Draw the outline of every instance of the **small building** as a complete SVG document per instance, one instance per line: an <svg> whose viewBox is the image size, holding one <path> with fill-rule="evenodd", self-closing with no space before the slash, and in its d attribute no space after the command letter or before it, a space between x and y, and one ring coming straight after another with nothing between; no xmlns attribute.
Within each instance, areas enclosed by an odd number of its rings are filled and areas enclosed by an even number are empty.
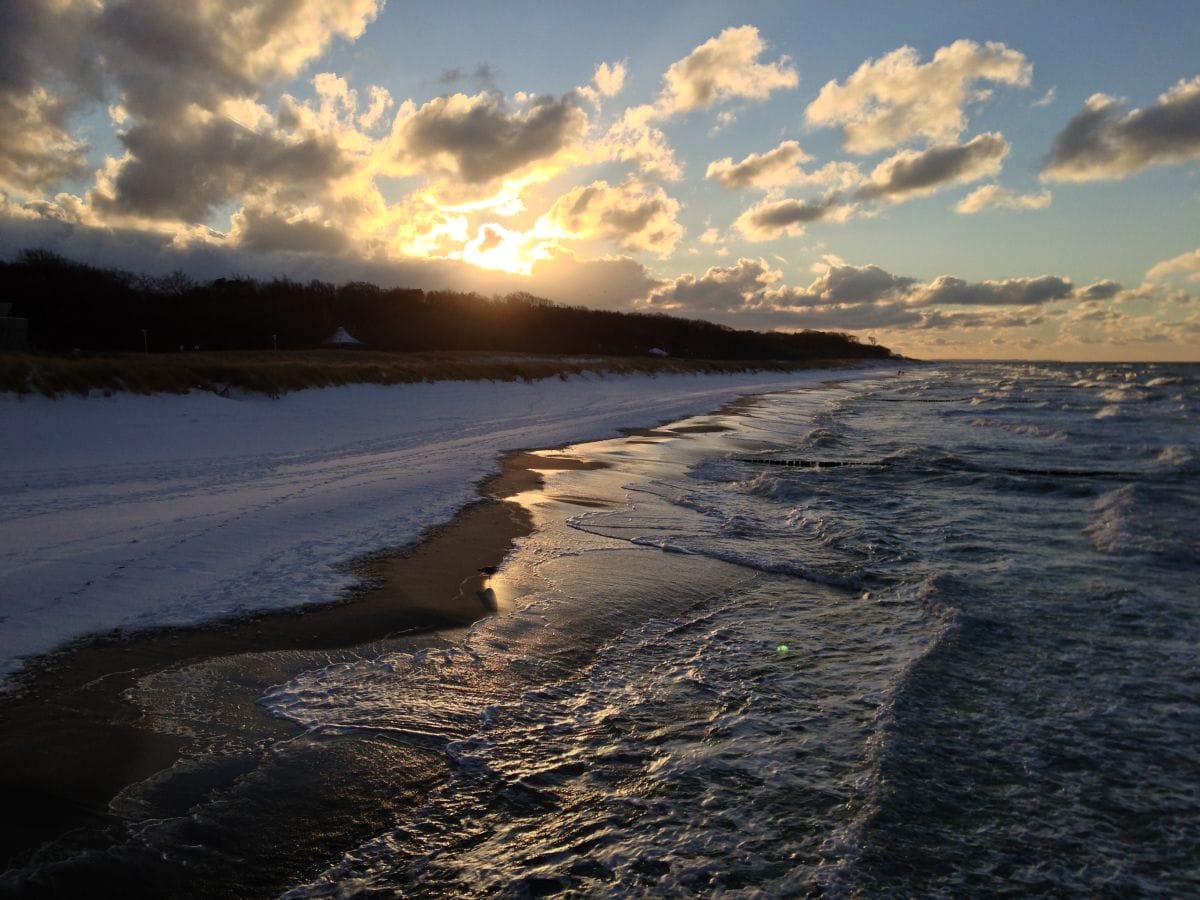
<svg viewBox="0 0 1200 900"><path fill-rule="evenodd" d="M333 334L322 343L322 347L334 349L361 349L365 347L364 343L353 336L343 326L339 326Z"/></svg>
<svg viewBox="0 0 1200 900"><path fill-rule="evenodd" d="M12 303L0 303L0 351L22 351L28 349L28 319L10 316Z"/></svg>

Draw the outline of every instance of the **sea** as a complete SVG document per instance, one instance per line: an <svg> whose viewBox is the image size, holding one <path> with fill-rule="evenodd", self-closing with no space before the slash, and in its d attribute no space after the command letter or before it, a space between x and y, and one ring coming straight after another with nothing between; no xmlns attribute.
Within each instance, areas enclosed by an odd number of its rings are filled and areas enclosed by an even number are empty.
<svg viewBox="0 0 1200 900"><path fill-rule="evenodd" d="M479 598L492 612L464 631L398 637L340 652L268 654L210 661L155 674L128 694L149 722L186 740L185 760L113 801L124 830L53 846L0 882L17 895L121 883L130 896L435 897L759 897L1200 896L1200 366L1167 364L903 363L864 376L747 399L720 411L610 440L546 452L600 465L597 469L546 471L546 487L517 496L536 519Z"/></svg>

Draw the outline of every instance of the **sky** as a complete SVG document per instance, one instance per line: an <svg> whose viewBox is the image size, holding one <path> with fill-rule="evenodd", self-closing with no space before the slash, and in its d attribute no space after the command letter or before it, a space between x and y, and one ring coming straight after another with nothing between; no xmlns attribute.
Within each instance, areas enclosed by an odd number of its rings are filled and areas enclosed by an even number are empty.
<svg viewBox="0 0 1200 900"><path fill-rule="evenodd" d="M1195 2L818 2L403 3L382 0L22 0L0 6L0 259L37 246L86 262L153 274L373 281L380 285L533 294L563 303L709 319L740 328L843 331L917 357L1200 361L1200 5Z"/></svg>

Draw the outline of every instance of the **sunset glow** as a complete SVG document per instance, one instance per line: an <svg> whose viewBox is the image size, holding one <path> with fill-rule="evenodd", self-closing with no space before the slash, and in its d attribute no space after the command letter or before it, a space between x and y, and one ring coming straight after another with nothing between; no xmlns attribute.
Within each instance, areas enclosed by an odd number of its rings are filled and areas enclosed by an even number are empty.
<svg viewBox="0 0 1200 900"><path fill-rule="evenodd" d="M522 290L563 303L627 310L659 310L757 329L830 329L871 336L904 353L922 356L1097 359L1200 359L1200 78L1194 54L1200 11L1188 4L1058 4L1053 15L996 6L866 4L849 11L784 3L596 11L517 4L498 11L463 2L417 11L378 0L305 0L295 3L31 0L5 15L0 100L7 127L0 141L0 254L41 246L75 259L149 272L185 271L197 278L303 271L313 277L497 294Z"/></svg>

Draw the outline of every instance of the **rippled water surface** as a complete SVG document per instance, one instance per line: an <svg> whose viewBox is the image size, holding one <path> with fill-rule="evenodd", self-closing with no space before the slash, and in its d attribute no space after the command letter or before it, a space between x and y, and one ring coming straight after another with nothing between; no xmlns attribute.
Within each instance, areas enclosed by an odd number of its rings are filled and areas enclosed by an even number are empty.
<svg viewBox="0 0 1200 900"><path fill-rule="evenodd" d="M1200 688L1197 578L1200 574L1200 371L1192 366L955 364L760 398L752 405L639 436L570 449L609 468L548 473L546 490L521 497L540 523L492 581L500 609L461 637L383 643L334 656L265 658L162 674L130 698L196 742L191 767L242 766L228 788L186 808L167 809L183 769L126 792L127 815L144 823L105 858L131 871L162 872L160 857L190 860L198 893L237 895L255 882L238 865L262 871L270 852L210 845L221 834L295 834L311 851L261 877L294 897L429 895L777 896L1180 895L1200 893ZM53 865L80 872L98 864L86 855ZM327 819L337 840L313 837ZM240 708L228 697L232 681L244 695Z"/></svg>

